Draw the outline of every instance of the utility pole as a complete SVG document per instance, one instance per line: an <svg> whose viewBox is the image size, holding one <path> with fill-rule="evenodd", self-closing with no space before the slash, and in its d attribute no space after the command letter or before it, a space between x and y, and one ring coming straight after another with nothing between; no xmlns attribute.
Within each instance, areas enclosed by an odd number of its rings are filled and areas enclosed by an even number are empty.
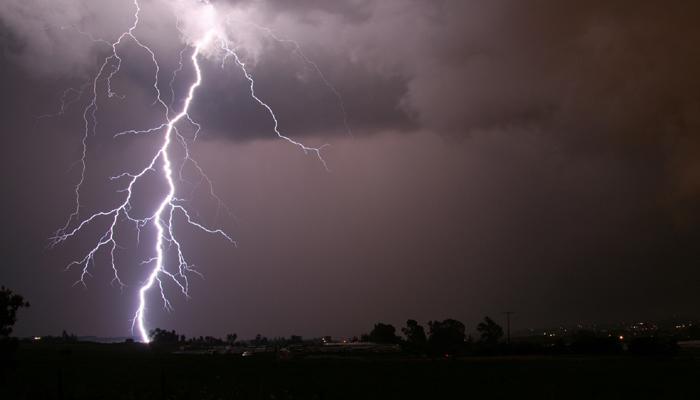
<svg viewBox="0 0 700 400"><path fill-rule="evenodd" d="M507 344L510 345L511 341L511 335L510 320L510 316L516 312L508 311L507 311L502 314L505 314L507 319Z"/></svg>

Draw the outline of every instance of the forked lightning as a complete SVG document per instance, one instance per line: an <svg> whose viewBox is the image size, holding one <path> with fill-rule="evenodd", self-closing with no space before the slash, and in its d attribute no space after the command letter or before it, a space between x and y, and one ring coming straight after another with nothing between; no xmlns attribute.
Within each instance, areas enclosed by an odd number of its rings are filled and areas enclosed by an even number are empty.
<svg viewBox="0 0 700 400"><path fill-rule="evenodd" d="M90 225L106 220L107 227L100 235L95 245L81 258L70 263L67 268L81 267L81 275L76 283L85 285L96 256L102 251L108 254L113 277L112 283L125 287L114 255L118 247L116 232L119 224L134 224L139 241L144 227L156 228L151 258L140 264L150 266L150 272L138 291L138 306L133 316L132 331L136 331L143 342L150 342L146 318L148 310L147 298L150 291L157 285L165 309L172 309L164 284L164 279L174 283L185 296L189 296L189 274L199 274L187 260L176 232L176 216L187 224L210 234L217 235L235 245L235 241L221 229L208 227L197 221L187 209L183 198L178 197L178 183L182 178L182 167L190 162L209 186L210 193L221 204L213 191L212 183L197 162L191 158L187 138L179 132L185 123L195 128L194 141L201 126L188 114L204 78L200 63L205 59L204 54L221 54L223 66L229 57L233 59L249 83L250 97L267 111L273 123L272 131L281 139L316 157L327 170L327 165L322 156L323 146L313 148L282 134L274 110L256 94L254 78L236 48L231 46L224 31L215 26L207 26L204 34L193 43L189 61L196 74L188 88L186 97L179 111L173 110L175 94L173 87L178 72L183 71L185 48L180 54L179 68L173 72L170 81L171 101L166 103L160 90L161 69L154 51L137 37L136 33L140 20L141 8L138 0L133 0L134 14L133 24L113 42L96 38L86 32L78 31L94 42L105 44L110 50L92 80L79 90L70 89L61 97L61 107L57 115L63 114L66 107L85 94L89 93L89 100L83 111L82 155L78 162L80 169L80 177L75 187L75 207L65 223L50 240L53 246L76 236ZM152 89L155 97L154 104L163 110L162 123L148 129L134 129L116 133L115 138L127 135L161 135L162 140L147 164L132 171L125 171L109 178L122 186L118 193L122 198L116 207L96 212L86 218L81 218L81 191L86 180L88 146L89 138L97 132L99 100L104 86L107 98L126 98L116 92L112 84L124 61L120 48L129 40L149 55L154 71ZM132 208L137 183L155 173L167 186L167 192L156 200L157 207L152 215L136 216ZM183 153L178 176L174 173L172 145L182 146ZM212 16L217 12L212 4L201 2L196 7L203 7L203 15ZM341 100L337 91L329 84L316 65L312 63L324 82ZM293 42L304 61L311 63L300 51L297 43ZM173 255L175 260L169 260L168 251ZM206 18L205 25L216 18Z"/></svg>

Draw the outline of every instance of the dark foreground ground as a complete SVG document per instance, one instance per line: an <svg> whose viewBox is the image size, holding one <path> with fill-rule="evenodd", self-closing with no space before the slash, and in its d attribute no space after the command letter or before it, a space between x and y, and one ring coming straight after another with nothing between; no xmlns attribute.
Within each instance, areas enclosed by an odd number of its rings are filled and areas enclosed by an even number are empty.
<svg viewBox="0 0 700 400"><path fill-rule="evenodd" d="M427 399L478 398L501 399L700 399L700 356L685 351L671 358L645 358L629 356L605 357L583 356L470 358L437 360L379 356L356 357L350 356L282 360L228 355L191 355L160 353L144 349L140 346L75 344L71 345L22 345L12 361L3 360L0 399L308 399Z"/></svg>

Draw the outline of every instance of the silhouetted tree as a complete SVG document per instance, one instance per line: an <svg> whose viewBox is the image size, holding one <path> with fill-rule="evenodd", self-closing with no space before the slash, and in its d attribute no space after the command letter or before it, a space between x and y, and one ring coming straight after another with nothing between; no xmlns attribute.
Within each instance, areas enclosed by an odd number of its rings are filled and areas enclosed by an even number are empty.
<svg viewBox="0 0 700 400"><path fill-rule="evenodd" d="M265 337L260 334L257 334L255 338L254 340L253 338L252 344L255 346L266 346L269 342L268 338Z"/></svg>
<svg viewBox="0 0 700 400"><path fill-rule="evenodd" d="M210 336L205 336L204 339L204 344L210 346L222 345L226 343L225 342L219 338Z"/></svg>
<svg viewBox="0 0 700 400"><path fill-rule="evenodd" d="M429 327L429 337L428 341L430 349L434 354L449 355L454 355L460 353L464 347L465 337L465 325L459 321L452 319L447 319L443 321L431 321L428 323Z"/></svg>
<svg viewBox="0 0 700 400"><path fill-rule="evenodd" d="M73 334L74 333L69 333L65 330L63 330L61 336L61 341L65 343L74 343L78 341L77 335Z"/></svg>
<svg viewBox="0 0 700 400"><path fill-rule="evenodd" d="M299 344L303 342L303 340L302 336L296 335L291 335L288 342L290 344Z"/></svg>
<svg viewBox="0 0 700 400"><path fill-rule="evenodd" d="M11 290L2 286L0 289L0 338L5 338L9 337L17 320L17 311L21 308L29 307L30 305L21 295L13 293Z"/></svg>
<svg viewBox="0 0 700 400"><path fill-rule="evenodd" d="M389 324L377 323L372 330L369 335L369 340L372 342L379 343L392 344L399 343L400 339L396 334L396 328Z"/></svg>
<svg viewBox="0 0 700 400"><path fill-rule="evenodd" d="M169 331L157 328L150 332L151 342L155 344L173 344L178 343L179 337L175 330Z"/></svg>
<svg viewBox="0 0 700 400"><path fill-rule="evenodd" d="M405 346L406 350L413 352L420 353L425 352L427 345L427 339L424 328L415 320L409 319L406 323L406 327L402 328L402 332L406 337L406 341Z"/></svg>
<svg viewBox="0 0 700 400"><path fill-rule="evenodd" d="M503 328L496 323L490 318L486 316L483 321L477 325L477 330L480 334L480 341L485 344L491 345L495 345L502 338L504 333Z"/></svg>
<svg viewBox="0 0 700 400"><path fill-rule="evenodd" d="M226 334L226 341L228 345L234 345L237 339L237 335L236 333Z"/></svg>

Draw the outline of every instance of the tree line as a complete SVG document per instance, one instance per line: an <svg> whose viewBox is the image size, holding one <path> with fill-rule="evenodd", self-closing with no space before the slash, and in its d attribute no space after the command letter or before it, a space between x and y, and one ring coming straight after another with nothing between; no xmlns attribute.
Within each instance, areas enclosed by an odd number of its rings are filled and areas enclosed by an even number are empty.
<svg viewBox="0 0 700 400"><path fill-rule="evenodd" d="M409 319L401 329L402 337L397 334L397 330L393 325L380 322L375 324L371 331L351 340L398 346L406 353L436 356L448 356L468 354L615 354L626 352L645 355L672 354L678 350L677 340L700 339L700 324L692 324L682 333L673 332L656 335L624 338L615 334L578 330L566 338L560 337L546 341L528 339L505 344L501 341L504 335L503 328L487 316L475 327L479 336L476 340L466 333L465 324L455 319L428 321L427 330L415 320ZM187 338L173 330L155 329L149 333L153 344L184 344L193 347L207 347L223 345L240 345L278 349L292 345L316 343L322 340L303 340L302 336L293 335L289 338L279 337L269 339L259 334L253 339L241 342L235 333L227 334L225 339L209 336ZM20 295L1 285L0 290L0 355L13 353L17 346L17 340L11 337L19 310L31 305ZM77 335L64 331L60 337L45 337L41 340L47 342L73 343L78 341ZM322 341L327 343L331 339L327 337Z"/></svg>
<svg viewBox="0 0 700 400"><path fill-rule="evenodd" d="M504 334L503 328L487 315L477 326L476 329L479 335L478 339L474 340L471 335L467 335L465 325L460 321L453 319L447 319L440 321L428 321L428 333L416 320L409 319L401 330L403 338L397 335L395 327L391 324L379 323L375 324L369 334L363 334L360 340L374 343L399 345L405 351L416 354L444 355L448 356L461 354L473 347L485 350L497 347Z"/></svg>
<svg viewBox="0 0 700 400"><path fill-rule="evenodd" d="M409 319L401 330L403 337L397 335L397 331L394 325L378 322L369 333L351 339L350 342L368 342L385 345L396 345L408 353L445 356L457 355L462 354L471 349L478 348L481 352L497 348L504 335L503 328L490 318L486 317L475 327L480 337L476 340L467 334L465 325L460 321L453 319L447 319L440 321L429 321L427 330L415 320ZM300 344L305 342L301 336L293 335L288 338L280 337L269 339L259 334L253 339L241 342L237 341L238 337L235 333L226 335L225 339L208 336L187 338L173 330L165 330L157 328L149 332L153 344L158 345L176 344L193 346L242 345L255 347L264 346L279 348L291 345ZM332 338L326 337L321 340L328 343Z"/></svg>

